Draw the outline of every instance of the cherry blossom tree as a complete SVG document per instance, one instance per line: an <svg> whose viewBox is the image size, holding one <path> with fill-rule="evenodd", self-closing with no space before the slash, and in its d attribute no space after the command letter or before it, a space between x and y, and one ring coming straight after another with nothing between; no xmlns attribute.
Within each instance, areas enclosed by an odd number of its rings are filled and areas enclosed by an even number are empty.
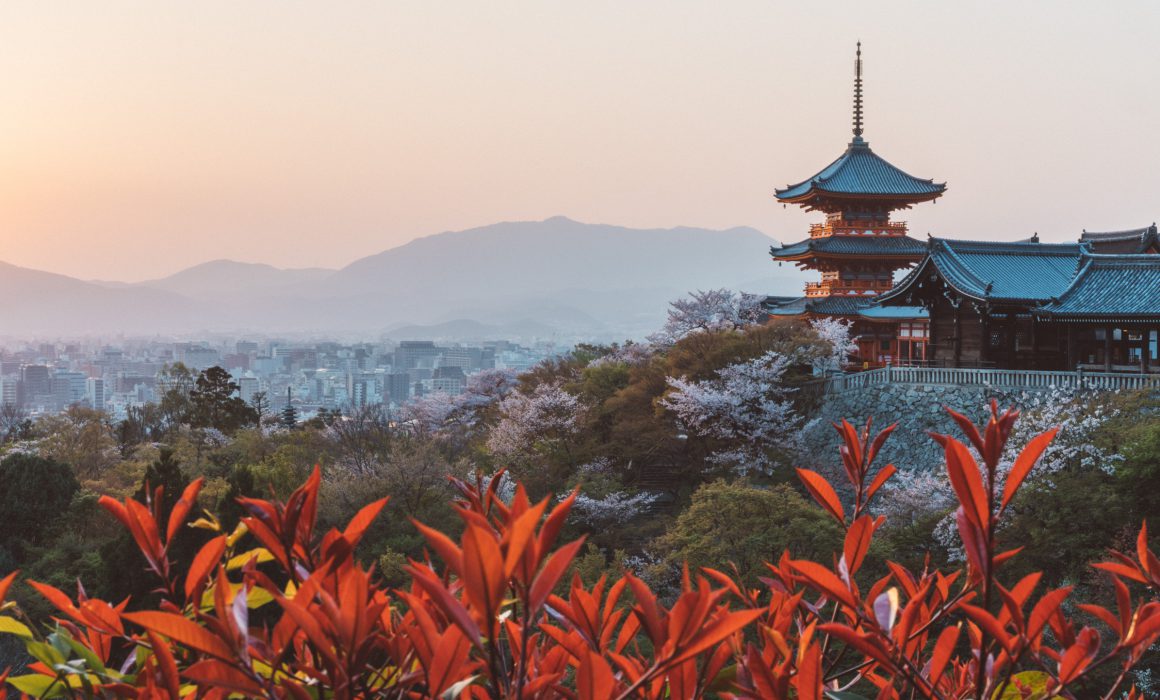
<svg viewBox="0 0 1160 700"><path fill-rule="evenodd" d="M771 351L755 359L725 367L713 379L698 381L669 377L667 381L671 391L661 401L661 405L676 414L679 422L693 434L718 441L720 447L709 456L712 462L733 467L742 473L752 470L770 473L779 461L775 453L793 447L801 420L788 397L794 389L784 384L783 377L791 362L785 355Z"/></svg>
<svg viewBox="0 0 1160 700"><path fill-rule="evenodd" d="M564 390L559 383L537 385L531 393L513 392L499 402L498 408L502 417L489 436L486 447L499 458L512 459L520 455L542 453L566 445L568 439L576 435L580 427L584 406L578 398Z"/></svg>
<svg viewBox="0 0 1160 700"><path fill-rule="evenodd" d="M825 341L831 348L829 353L815 358L812 363L815 373L828 373L841 371L846 364L849 357L857 351L858 346L851 334L852 324L835 317L824 317L811 320L810 324L821 340Z"/></svg>
<svg viewBox="0 0 1160 700"><path fill-rule="evenodd" d="M671 302L666 322L659 332L649 337L651 343L661 346L667 346L693 333L710 331L733 330L762 322L767 317L761 306L763 296L736 292L723 288L689 293L688 297Z"/></svg>

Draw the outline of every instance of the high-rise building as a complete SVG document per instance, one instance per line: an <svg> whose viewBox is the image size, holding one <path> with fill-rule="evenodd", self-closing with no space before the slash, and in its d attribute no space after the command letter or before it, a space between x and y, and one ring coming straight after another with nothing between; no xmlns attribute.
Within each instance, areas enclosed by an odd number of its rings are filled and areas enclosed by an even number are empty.
<svg viewBox="0 0 1160 700"><path fill-rule="evenodd" d="M390 403L400 406L408 400L410 393L410 375L405 372L398 372L385 375L384 384L384 399Z"/></svg>
<svg viewBox="0 0 1160 700"><path fill-rule="evenodd" d="M104 410L106 404L107 398L105 394L105 384L103 378L95 377L91 377L86 379L85 397L90 406L95 409Z"/></svg>

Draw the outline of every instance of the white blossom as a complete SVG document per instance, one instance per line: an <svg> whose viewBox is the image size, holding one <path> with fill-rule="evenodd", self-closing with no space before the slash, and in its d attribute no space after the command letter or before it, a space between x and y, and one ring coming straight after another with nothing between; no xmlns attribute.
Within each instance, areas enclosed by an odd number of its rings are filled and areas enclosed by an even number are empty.
<svg viewBox="0 0 1160 700"><path fill-rule="evenodd" d="M848 358L858 350L857 342L851 336L852 324L835 317L822 317L810 321L811 325L821 340L825 341L831 348L829 354L822 355L814 359L812 363L816 373L836 372L841 370L846 365Z"/></svg>
<svg viewBox="0 0 1160 700"><path fill-rule="evenodd" d="M490 433L487 444L489 450L500 457L511 457L532 452L540 442L554 442L573 436L579 429L583 406L579 399L566 391L558 384L539 384L531 394L512 392L497 405L503 417Z"/></svg>
<svg viewBox="0 0 1160 700"><path fill-rule="evenodd" d="M650 342L662 346L669 345L692 333L708 331L732 330L764 321L766 315L761 306L763 296L734 292L727 289L712 289L714 290L692 292L688 296L670 303L667 321L659 332L649 337Z"/></svg>
<svg viewBox="0 0 1160 700"><path fill-rule="evenodd" d="M669 377L667 381L672 390L661 401L661 405L675 413L683 426L697 435L724 441L726 446L709 456L712 462L733 466L742 472L753 469L769 473L777 463L771 454L772 450L789 448L796 443L796 436L802 422L787 397L793 389L784 385L782 380L790 360L776 351L771 351L755 359L718 370L714 379L698 381Z"/></svg>
<svg viewBox="0 0 1160 700"><path fill-rule="evenodd" d="M592 528L599 528L623 524L633 519L658 498L657 494L641 493L630 496L623 492L617 491L600 498L594 498L582 493L576 496L572 511L582 523Z"/></svg>

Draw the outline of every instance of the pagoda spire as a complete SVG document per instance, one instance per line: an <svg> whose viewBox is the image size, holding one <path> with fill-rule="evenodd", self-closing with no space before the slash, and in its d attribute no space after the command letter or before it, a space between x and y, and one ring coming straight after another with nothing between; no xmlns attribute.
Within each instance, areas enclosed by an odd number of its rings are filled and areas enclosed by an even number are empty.
<svg viewBox="0 0 1160 700"><path fill-rule="evenodd" d="M862 77L861 42L859 41L857 45L855 67L854 100L853 117L853 134L856 141L860 141L863 131Z"/></svg>

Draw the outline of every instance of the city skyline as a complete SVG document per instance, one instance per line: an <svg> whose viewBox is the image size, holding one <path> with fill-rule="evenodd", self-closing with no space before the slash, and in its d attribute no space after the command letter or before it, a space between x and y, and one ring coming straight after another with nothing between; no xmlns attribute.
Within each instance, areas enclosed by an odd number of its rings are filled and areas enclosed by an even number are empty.
<svg viewBox="0 0 1160 700"><path fill-rule="evenodd" d="M1039 232L1043 240L1074 240L1080 232L1144 226L1156 220L1159 146L1151 132L1160 117L1160 100L1140 82L1156 62L1149 35L1160 9L1146 2L1122 3L1114 14L1082 2L989 6L836 3L823 8L748 2L721 7L692 3L598 3L550 7L530 3L308 6L214 3L187 6L126 3L65 9L23 2L0 7L0 67L8 79L8 107L0 111L0 261L87 279L146 280L219 258L289 267L335 267L440 231L563 215L582 221L638 227L754 227L784 242L793 241L811 217L776 205L771 193L839 154L848 141L854 42L863 41L866 78L866 139L901 168L949 183L938 205L904 213L915 236L1011 239Z"/></svg>

